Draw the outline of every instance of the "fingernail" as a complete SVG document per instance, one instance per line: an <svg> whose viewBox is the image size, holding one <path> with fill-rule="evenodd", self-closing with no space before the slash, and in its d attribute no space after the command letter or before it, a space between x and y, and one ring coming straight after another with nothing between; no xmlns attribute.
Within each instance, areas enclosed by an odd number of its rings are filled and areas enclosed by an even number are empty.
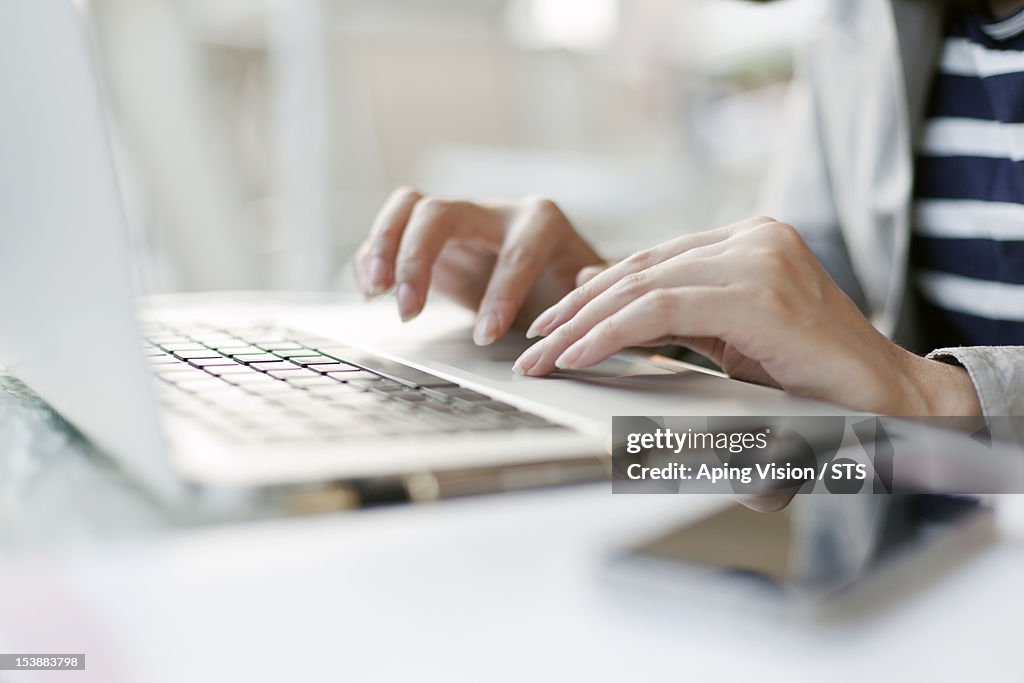
<svg viewBox="0 0 1024 683"><path fill-rule="evenodd" d="M474 342L479 346L485 346L494 342L498 336L499 330L499 320L496 314L492 313L488 313L481 318L477 323L474 330L473 337Z"/></svg>
<svg viewBox="0 0 1024 683"><path fill-rule="evenodd" d="M536 365L542 354L542 345L536 344L526 351L518 358L513 367L514 372L521 375L527 375Z"/></svg>
<svg viewBox="0 0 1024 683"><path fill-rule="evenodd" d="M548 310L540 315L531 325L528 329L526 336L528 340L548 333L547 329L554 317L554 311Z"/></svg>
<svg viewBox="0 0 1024 683"><path fill-rule="evenodd" d="M572 346L556 359L555 366L561 369L572 369L576 368L584 353L584 348L577 343Z"/></svg>
<svg viewBox="0 0 1024 683"><path fill-rule="evenodd" d="M419 299L413 287L407 283L403 283L398 286L397 294L398 306L400 315L403 322L407 322L415 317L419 312Z"/></svg>
<svg viewBox="0 0 1024 683"><path fill-rule="evenodd" d="M382 258L376 258L372 261L369 272L368 296L377 296L383 293L386 289L386 285L389 273L389 267L387 261Z"/></svg>

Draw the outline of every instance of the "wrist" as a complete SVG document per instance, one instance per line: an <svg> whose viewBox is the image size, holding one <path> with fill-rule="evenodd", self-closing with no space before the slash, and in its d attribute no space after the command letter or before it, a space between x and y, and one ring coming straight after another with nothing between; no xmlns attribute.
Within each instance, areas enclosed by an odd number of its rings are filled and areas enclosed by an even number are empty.
<svg viewBox="0 0 1024 683"><path fill-rule="evenodd" d="M907 351L906 374L908 389L907 393L908 399L905 404L906 415L945 417L981 417L982 411L976 389L966 369L961 366L921 357Z"/></svg>

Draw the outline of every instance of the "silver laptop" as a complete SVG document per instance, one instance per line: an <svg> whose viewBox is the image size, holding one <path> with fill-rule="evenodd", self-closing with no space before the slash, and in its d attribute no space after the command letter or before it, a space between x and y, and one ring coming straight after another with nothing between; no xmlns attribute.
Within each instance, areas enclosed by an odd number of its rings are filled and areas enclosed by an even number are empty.
<svg viewBox="0 0 1024 683"><path fill-rule="evenodd" d="M127 237L87 35L73 0L1 0L0 17L0 363L24 381L101 448L165 500L174 502L194 492L247 492L346 481L388 491L397 476L408 493L429 497L438 493L438 473L554 463L589 463L605 452L612 414L689 414L793 411L795 403L778 392L692 371L684 380L655 363L621 357L574 381L520 378L509 371L523 340L478 349L469 342L469 315L452 307L433 305L423 319L403 328L391 307L331 303L277 304L267 295L240 297L176 297L140 306L132 295ZM471 491L480 479L449 479ZM813 415L823 408L809 403L800 412ZM500 488L517 478L498 477Z"/></svg>

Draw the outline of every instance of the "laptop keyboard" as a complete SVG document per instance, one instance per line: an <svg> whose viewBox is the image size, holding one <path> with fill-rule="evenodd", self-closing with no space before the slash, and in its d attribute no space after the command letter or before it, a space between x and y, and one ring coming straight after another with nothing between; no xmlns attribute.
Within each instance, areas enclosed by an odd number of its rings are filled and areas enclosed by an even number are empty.
<svg viewBox="0 0 1024 683"><path fill-rule="evenodd" d="M158 395L165 409L194 420L233 439L244 441L290 441L393 437L408 437L420 434L565 428L511 405L417 369L321 339L310 338L269 327L229 330L211 326L168 326L151 323L143 326L144 354L158 381Z"/></svg>

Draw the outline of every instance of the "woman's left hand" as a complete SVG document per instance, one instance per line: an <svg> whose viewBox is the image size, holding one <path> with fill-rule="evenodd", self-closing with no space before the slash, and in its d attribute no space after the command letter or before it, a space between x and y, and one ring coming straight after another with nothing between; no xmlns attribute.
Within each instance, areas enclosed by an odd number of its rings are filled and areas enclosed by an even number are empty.
<svg viewBox="0 0 1024 683"><path fill-rule="evenodd" d="M592 366L625 347L680 344L711 358L733 378L775 386L800 395L847 406L856 410L889 415L978 415L980 405L966 370L913 355L878 332L830 277L793 227L762 216L719 229L683 237L638 253L592 277L538 317L527 334L547 337L526 351L515 364L516 372L539 377L561 369L577 369Z"/></svg>

